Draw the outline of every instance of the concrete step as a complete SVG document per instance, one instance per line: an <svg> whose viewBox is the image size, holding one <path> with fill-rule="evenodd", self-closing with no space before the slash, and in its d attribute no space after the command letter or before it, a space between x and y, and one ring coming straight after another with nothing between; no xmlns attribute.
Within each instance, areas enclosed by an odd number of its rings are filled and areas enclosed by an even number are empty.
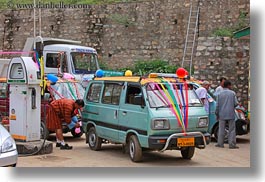
<svg viewBox="0 0 265 182"><path fill-rule="evenodd" d="M45 140L39 140L41 141L24 142L16 141L17 150L19 155L23 156L24 155L36 155L49 154L53 152L53 143L51 141Z"/></svg>

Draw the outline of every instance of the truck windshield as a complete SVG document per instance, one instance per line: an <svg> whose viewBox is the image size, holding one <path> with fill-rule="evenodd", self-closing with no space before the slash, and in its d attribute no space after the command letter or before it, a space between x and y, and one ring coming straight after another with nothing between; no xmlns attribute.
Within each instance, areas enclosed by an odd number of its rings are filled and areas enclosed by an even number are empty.
<svg viewBox="0 0 265 182"><path fill-rule="evenodd" d="M193 89L188 88L188 96L186 96L186 91L183 86L184 85L179 85L174 83L166 84L149 83L146 88L147 88L147 95L149 103L151 108L168 107L170 107L170 103L172 103L172 98L181 106L187 106L185 105L192 106L202 106L202 103L201 103ZM188 97L188 103L184 103L186 102L186 97ZM177 93L176 91L177 88Z"/></svg>
<svg viewBox="0 0 265 182"><path fill-rule="evenodd" d="M97 56L96 54L80 52L73 52L72 51L71 56L73 62L75 75L76 74L94 74L98 68L98 63Z"/></svg>

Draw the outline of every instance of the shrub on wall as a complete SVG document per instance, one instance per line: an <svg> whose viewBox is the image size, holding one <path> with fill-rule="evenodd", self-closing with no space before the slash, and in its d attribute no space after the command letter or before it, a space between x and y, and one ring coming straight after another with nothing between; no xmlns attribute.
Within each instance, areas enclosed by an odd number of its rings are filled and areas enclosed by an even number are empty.
<svg viewBox="0 0 265 182"><path fill-rule="evenodd" d="M246 27L249 25L249 19L247 15L248 15L248 13L244 11L240 11L240 13L237 21L234 26L230 28L224 27L215 29L213 32L213 33L215 36L224 37L233 37L234 34L232 33Z"/></svg>
<svg viewBox="0 0 265 182"><path fill-rule="evenodd" d="M133 73L136 75L144 75L148 74L152 72L165 73L175 73L177 68L180 66L176 65L170 65L168 61L157 59L159 60L152 60L146 61L142 60L136 61L133 69Z"/></svg>

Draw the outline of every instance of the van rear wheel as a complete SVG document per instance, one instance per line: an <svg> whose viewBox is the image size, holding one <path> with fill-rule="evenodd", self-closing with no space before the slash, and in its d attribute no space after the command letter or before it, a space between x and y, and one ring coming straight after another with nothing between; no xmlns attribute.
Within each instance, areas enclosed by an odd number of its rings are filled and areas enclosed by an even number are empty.
<svg viewBox="0 0 265 182"><path fill-rule="evenodd" d="M181 153L183 158L186 159L191 159L193 156L195 151L195 147L187 147L183 149L182 148Z"/></svg>
<svg viewBox="0 0 265 182"><path fill-rule="evenodd" d="M102 139L101 138L97 136L96 131L94 127L91 127L88 132L88 142L89 146L92 150L96 151L101 149L102 141Z"/></svg>
<svg viewBox="0 0 265 182"><path fill-rule="evenodd" d="M130 157L133 162L138 162L142 160L142 149L138 140L137 136L133 135L131 135L129 141L129 153Z"/></svg>

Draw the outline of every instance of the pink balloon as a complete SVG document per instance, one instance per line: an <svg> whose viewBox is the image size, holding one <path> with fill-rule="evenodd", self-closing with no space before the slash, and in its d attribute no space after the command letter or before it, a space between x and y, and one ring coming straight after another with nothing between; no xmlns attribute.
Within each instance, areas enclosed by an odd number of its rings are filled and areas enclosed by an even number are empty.
<svg viewBox="0 0 265 182"><path fill-rule="evenodd" d="M68 73L64 73L63 76L64 79L74 79L74 76L72 74Z"/></svg>

